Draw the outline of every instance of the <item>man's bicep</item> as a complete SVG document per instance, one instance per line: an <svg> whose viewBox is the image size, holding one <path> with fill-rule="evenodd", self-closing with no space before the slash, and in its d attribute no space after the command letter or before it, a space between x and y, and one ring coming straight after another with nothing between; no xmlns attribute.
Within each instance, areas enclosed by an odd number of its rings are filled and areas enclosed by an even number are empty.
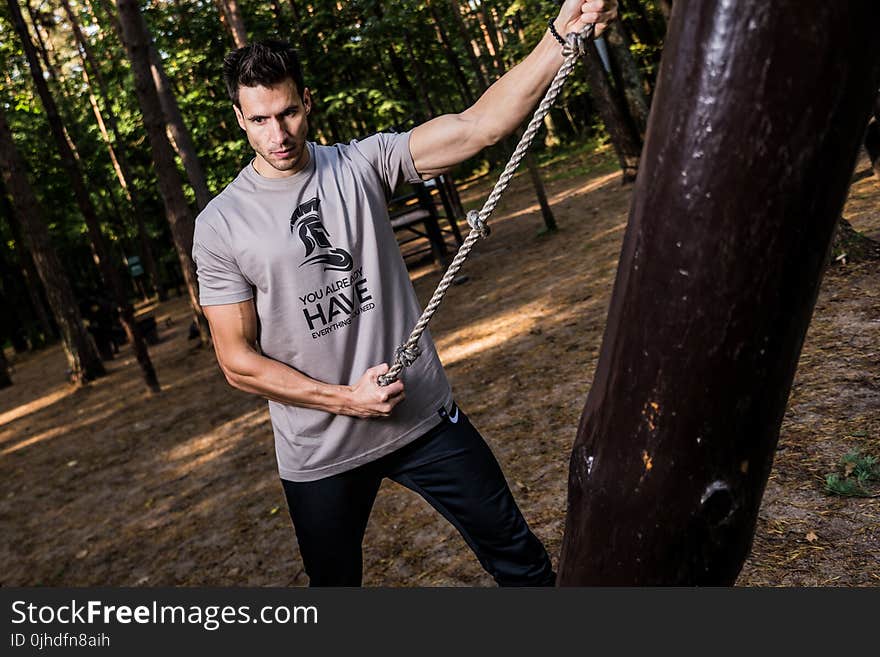
<svg viewBox="0 0 880 657"><path fill-rule="evenodd" d="M444 172L476 154L492 143L492 135L481 134L479 116L468 110L459 114L449 114L438 117L420 125L413 129L409 144L416 170L426 179Z"/></svg>

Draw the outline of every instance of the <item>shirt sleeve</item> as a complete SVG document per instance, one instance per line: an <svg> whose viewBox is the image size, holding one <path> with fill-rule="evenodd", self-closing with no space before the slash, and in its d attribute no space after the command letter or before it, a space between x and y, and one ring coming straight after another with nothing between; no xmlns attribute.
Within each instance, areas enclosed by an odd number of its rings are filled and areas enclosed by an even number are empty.
<svg viewBox="0 0 880 657"><path fill-rule="evenodd" d="M403 133L378 133L359 141L352 141L351 146L357 149L376 171L384 184L386 197L390 198L397 186L404 181L411 183L421 182L421 178L416 170L409 146L411 131Z"/></svg>
<svg viewBox="0 0 880 657"><path fill-rule="evenodd" d="M199 290L199 303L203 306L219 305L236 303L253 298L253 289L240 270L226 245L214 229L206 221L197 219L194 232L192 257L196 265Z"/></svg>

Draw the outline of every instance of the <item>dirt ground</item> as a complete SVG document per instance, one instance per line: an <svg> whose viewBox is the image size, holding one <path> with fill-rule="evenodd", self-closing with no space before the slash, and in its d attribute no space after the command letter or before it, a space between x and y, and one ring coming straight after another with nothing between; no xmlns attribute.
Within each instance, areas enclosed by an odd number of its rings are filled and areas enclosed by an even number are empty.
<svg viewBox="0 0 880 657"><path fill-rule="evenodd" d="M0 544L0 585L111 586L207 585L216 586L293 586L307 584L277 475L266 401L228 387L211 353L187 341L188 310L181 298L142 308L158 317L162 342L151 350L164 391L153 398L144 391L129 348L108 364L109 375L78 391L64 383L65 362L59 346L34 355L13 356L15 385L0 392ZM551 236L538 236L542 222L525 177L517 178L496 216L492 238L480 245L465 269L469 282L453 288L432 329L458 400L496 452L524 514L556 562L563 533L568 457L596 363L632 189L621 185L606 155L586 154L548 166L548 189L561 231ZM835 262L827 273L801 359L760 515L752 553L740 576L739 585L880 585L880 499L833 497L824 492L824 478L853 447L880 454L880 270L877 263ZM489 586L491 582L456 531L415 495L386 481L377 501L364 542L365 586ZM880 189L861 160L844 215L864 234L880 240ZM426 301L442 272L428 265L412 271L419 298ZM491 182L483 178L463 191L465 205L477 207Z"/></svg>

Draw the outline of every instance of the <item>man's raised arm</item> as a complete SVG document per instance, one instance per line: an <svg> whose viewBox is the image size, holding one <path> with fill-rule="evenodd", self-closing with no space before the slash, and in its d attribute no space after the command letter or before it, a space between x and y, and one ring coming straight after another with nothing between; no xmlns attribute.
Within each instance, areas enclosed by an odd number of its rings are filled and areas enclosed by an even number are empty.
<svg viewBox="0 0 880 657"><path fill-rule="evenodd" d="M228 382L234 387L284 404L300 406L336 414L360 417L388 417L396 404L404 399L403 384L399 381L386 387L379 387L377 377L387 371L388 366L384 364L371 368L364 373L356 384L349 386L324 383L311 378L281 362L263 356L257 349L257 319L253 299L237 303L202 307L209 322L218 362Z"/></svg>
<svg viewBox="0 0 880 657"><path fill-rule="evenodd" d="M493 84L474 105L459 114L444 115L417 126L410 137L410 148L417 171L425 178L430 178L473 156L484 148L496 143L514 131L532 111L542 97L563 61L562 45L547 31L539 44L527 57ZM597 36L603 31L607 23L617 17L617 0L566 0L554 23L559 34L563 36L572 32L579 32L589 24L595 23Z"/></svg>

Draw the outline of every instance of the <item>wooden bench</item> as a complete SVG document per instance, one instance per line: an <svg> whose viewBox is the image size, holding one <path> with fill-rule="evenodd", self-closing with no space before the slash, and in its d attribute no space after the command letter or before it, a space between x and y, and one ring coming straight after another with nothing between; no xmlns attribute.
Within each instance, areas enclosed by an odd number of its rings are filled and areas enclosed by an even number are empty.
<svg viewBox="0 0 880 657"><path fill-rule="evenodd" d="M422 261L428 253L434 261L445 267L448 263L450 251L446 238L451 236L453 243L453 249L462 243L462 236L458 226L458 221L463 215L452 180L444 176L440 176L427 181L410 185L409 193L393 198L389 203L389 215L394 232L400 234L398 242L406 261ZM441 227L441 220L445 220L447 228Z"/></svg>

